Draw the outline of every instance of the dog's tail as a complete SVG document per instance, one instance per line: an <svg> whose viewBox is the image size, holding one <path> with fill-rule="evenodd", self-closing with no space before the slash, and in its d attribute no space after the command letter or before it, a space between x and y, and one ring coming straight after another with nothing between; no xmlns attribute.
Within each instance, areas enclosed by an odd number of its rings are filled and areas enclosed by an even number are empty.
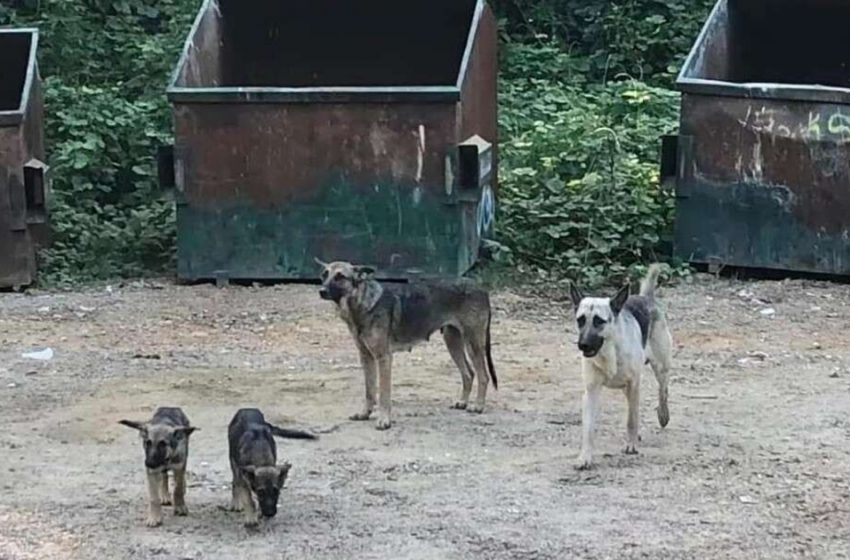
<svg viewBox="0 0 850 560"><path fill-rule="evenodd" d="M495 389L498 389L498 381L493 362L491 350L491 326L492 310L488 315L488 319L485 346L486 356L489 373Z"/></svg>
<svg viewBox="0 0 850 560"><path fill-rule="evenodd" d="M651 300L655 298L655 291L660 273L662 269L662 265L658 263L654 263L649 267L646 275L641 282L640 289L640 295Z"/></svg>
<svg viewBox="0 0 850 560"><path fill-rule="evenodd" d="M294 439L307 439L314 440L318 439L318 436L309 432L295 429L281 428L267 423L267 425L273 435L283 438Z"/></svg>

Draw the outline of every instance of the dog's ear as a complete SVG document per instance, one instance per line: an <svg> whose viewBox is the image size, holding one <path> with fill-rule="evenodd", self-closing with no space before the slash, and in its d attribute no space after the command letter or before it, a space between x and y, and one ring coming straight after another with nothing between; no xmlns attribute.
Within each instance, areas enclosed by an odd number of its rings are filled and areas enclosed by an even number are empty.
<svg viewBox="0 0 850 560"><path fill-rule="evenodd" d="M288 462L284 462L279 468L278 476L277 481L276 480L278 489L283 487L287 477L292 465Z"/></svg>
<svg viewBox="0 0 850 560"><path fill-rule="evenodd" d="M255 478L255 467L252 465L247 465L242 467L241 465L240 470L244 477L251 483L253 483Z"/></svg>
<svg viewBox="0 0 850 560"><path fill-rule="evenodd" d="M570 296L575 310L577 310L581 302L584 298L584 296L574 282L570 281L569 285L570 287Z"/></svg>
<svg viewBox="0 0 850 560"><path fill-rule="evenodd" d="M612 312L616 315L618 315L624 306L630 294L630 287L628 283L624 285L610 301L610 305Z"/></svg>
<svg viewBox="0 0 850 560"><path fill-rule="evenodd" d="M199 429L199 428L192 426L188 426L184 427L179 427L174 430L176 434L183 435L187 437L195 431Z"/></svg>
<svg viewBox="0 0 850 560"><path fill-rule="evenodd" d="M315 263L322 267L324 269L328 268L328 264L322 261L316 257L314 257L314 259Z"/></svg>
<svg viewBox="0 0 850 560"><path fill-rule="evenodd" d="M364 280L372 275L376 272L375 268L370 266L359 266L354 266L355 277L358 282Z"/></svg>
<svg viewBox="0 0 850 560"><path fill-rule="evenodd" d="M125 426L135 429L139 431L146 431L146 423L142 422L139 422L123 419L118 422L118 423Z"/></svg>

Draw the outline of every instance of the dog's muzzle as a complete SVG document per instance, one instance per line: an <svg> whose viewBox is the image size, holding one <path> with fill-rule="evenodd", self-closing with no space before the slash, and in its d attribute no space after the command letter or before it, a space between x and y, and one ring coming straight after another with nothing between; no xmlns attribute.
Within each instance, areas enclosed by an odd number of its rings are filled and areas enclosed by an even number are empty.
<svg viewBox="0 0 850 560"><path fill-rule="evenodd" d="M581 337L578 342L578 347L585 358L592 358L596 356L600 350L604 341L603 337L595 336L588 336L586 337Z"/></svg>
<svg viewBox="0 0 850 560"><path fill-rule="evenodd" d="M161 460L154 459L152 460L145 460L145 466L147 469L155 471L164 470L167 465L165 461Z"/></svg>
<svg viewBox="0 0 850 560"><path fill-rule="evenodd" d="M339 303L343 296L343 291L338 287L334 285L324 286L320 288L319 293L320 297L324 300L334 301L335 303Z"/></svg>

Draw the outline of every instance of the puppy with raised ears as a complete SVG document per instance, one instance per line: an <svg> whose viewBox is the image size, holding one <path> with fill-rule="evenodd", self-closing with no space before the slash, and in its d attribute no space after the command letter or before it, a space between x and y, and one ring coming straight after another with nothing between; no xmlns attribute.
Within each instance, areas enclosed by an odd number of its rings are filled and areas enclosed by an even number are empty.
<svg viewBox="0 0 850 560"><path fill-rule="evenodd" d="M582 375L585 388L582 405L582 443L576 469L586 469L592 467L595 427L598 417L602 387L623 390L627 399L627 425L625 454L637 454L639 418L639 394L641 374L647 363L651 366L658 383L658 421L662 428L669 423L668 392L668 376L672 360L672 339L663 313L656 301L655 290L662 265L653 264L642 281L639 295L630 296L628 284L612 298L585 297L575 284L571 284L571 297L575 311L578 330L578 347L582 354Z"/></svg>
<svg viewBox="0 0 850 560"><path fill-rule="evenodd" d="M186 482L185 478L188 456L189 437L197 428L190 425L189 420L180 408L172 407L157 408L151 420L144 422L120 420L121 424L139 431L145 456L144 464L146 469L149 505L146 525L150 527L159 526L162 522L162 505L169 505L173 503L175 516L184 516L189 513L185 503ZM173 474L174 486L173 495L169 495L169 472Z"/></svg>
<svg viewBox="0 0 850 560"><path fill-rule="evenodd" d="M305 431L281 428L268 423L259 409L245 408L238 410L229 424L228 435L230 462L232 471L232 496L231 511L243 511L245 527L252 528L258 525L257 509L254 501L255 497L263 517L268 519L276 515L280 492L291 468L291 464L287 462L278 465L276 444L273 436L295 439L318 439L315 435Z"/></svg>

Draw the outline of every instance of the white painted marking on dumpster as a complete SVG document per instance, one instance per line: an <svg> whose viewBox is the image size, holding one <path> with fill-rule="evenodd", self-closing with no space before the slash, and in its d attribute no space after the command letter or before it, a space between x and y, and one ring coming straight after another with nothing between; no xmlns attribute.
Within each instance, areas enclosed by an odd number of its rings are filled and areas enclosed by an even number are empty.
<svg viewBox="0 0 850 560"><path fill-rule="evenodd" d="M421 182L424 165L424 157L426 149L425 127L421 123L418 130L418 151L417 166L416 181L417 183Z"/></svg>
<svg viewBox="0 0 850 560"><path fill-rule="evenodd" d="M495 199L490 185L485 185L482 190L481 198L478 205L477 222L479 236L482 236L489 232L495 217Z"/></svg>

